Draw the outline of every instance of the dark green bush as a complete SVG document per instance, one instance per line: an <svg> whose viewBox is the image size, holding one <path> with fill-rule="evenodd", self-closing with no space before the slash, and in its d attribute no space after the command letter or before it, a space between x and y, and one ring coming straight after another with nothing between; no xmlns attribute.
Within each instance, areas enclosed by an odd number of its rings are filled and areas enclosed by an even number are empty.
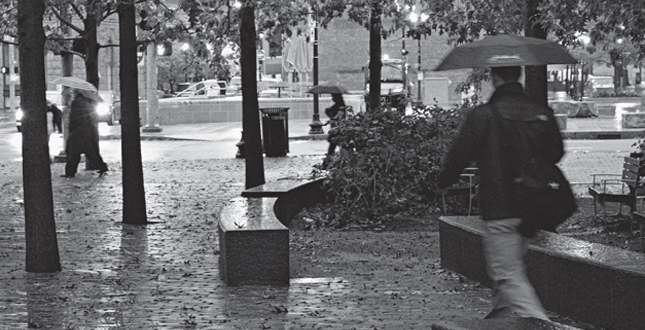
<svg viewBox="0 0 645 330"><path fill-rule="evenodd" d="M396 215L420 215L436 209L436 177L440 169L442 157L449 146L463 119L464 108L443 109L436 107L426 107L421 109L416 109L412 115L402 115L396 112L361 113L353 118L341 122L330 134L330 138L340 146L340 151L325 161L324 166L327 172L326 186L330 205L327 209L326 219L317 225L324 227L378 227ZM322 170L323 164L317 167Z"/></svg>

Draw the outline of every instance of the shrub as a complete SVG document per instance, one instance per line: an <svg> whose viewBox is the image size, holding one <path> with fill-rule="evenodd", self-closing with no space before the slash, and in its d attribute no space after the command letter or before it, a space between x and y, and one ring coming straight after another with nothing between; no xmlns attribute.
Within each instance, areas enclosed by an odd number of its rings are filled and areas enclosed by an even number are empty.
<svg viewBox="0 0 645 330"><path fill-rule="evenodd" d="M465 108L444 109L432 106L417 109L410 115L402 115L396 112L361 113L350 119L343 121L329 133L331 139L340 146L340 151L324 162L327 178L325 183L329 205L326 217L318 226L325 227L378 227L398 214L411 215L420 215L436 208L436 177L440 169L442 156L448 148L462 121ZM322 170L323 165L318 165L318 169Z"/></svg>

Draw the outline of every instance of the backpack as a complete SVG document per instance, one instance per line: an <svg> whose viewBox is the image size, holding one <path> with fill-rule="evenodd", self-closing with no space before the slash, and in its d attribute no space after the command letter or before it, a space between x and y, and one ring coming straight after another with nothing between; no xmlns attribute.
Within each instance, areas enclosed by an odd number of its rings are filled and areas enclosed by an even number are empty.
<svg viewBox="0 0 645 330"><path fill-rule="evenodd" d="M517 209L522 220L519 230L524 237L534 237L539 229L555 232L556 227L562 223L578 209L570 184L558 166L536 157L539 153L534 146L539 137L538 131L530 129L517 130L509 132L511 128L502 124L502 134L507 137L512 136L524 153L526 160L522 162L518 174L513 180L511 190L517 204ZM540 128L550 124L544 115L538 115L535 120ZM492 110L496 118L501 121L506 121L499 113L498 109L493 105Z"/></svg>

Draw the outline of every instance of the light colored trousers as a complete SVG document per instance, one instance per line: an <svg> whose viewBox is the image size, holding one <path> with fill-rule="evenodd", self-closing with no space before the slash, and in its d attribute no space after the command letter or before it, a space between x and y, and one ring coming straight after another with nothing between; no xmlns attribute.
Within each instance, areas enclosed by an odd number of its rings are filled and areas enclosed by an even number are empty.
<svg viewBox="0 0 645 330"><path fill-rule="evenodd" d="M493 283L492 313L488 317L533 317L548 320L539 298L527 276L524 258L528 250L528 239L519 234L518 229L521 221L518 217L498 220L484 221L485 235L483 239L484 256L486 261L487 272Z"/></svg>

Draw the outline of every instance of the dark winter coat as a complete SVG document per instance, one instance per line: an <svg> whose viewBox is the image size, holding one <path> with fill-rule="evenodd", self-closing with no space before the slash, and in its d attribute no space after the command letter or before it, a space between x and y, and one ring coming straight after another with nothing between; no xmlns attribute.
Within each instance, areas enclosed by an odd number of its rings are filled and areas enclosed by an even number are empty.
<svg viewBox="0 0 645 330"><path fill-rule="evenodd" d="M70 120L70 134L76 135L80 138L90 137L93 136L98 120L98 115L96 112L96 102L89 98L79 94L75 98L71 105Z"/></svg>
<svg viewBox="0 0 645 330"><path fill-rule="evenodd" d="M556 164L564 154L562 138L554 117L553 110L537 103L527 97L519 83L509 83L498 87L488 103L477 107L469 113L459 134L445 158L438 179L439 188L446 188L458 181L460 174L472 161L476 162L480 172L479 200L480 212L484 220L492 220L519 217L512 187L513 179L519 176L519 170L529 157L534 157ZM526 133L530 131L540 138L528 139ZM493 105L497 108L502 120L493 113Z"/></svg>

